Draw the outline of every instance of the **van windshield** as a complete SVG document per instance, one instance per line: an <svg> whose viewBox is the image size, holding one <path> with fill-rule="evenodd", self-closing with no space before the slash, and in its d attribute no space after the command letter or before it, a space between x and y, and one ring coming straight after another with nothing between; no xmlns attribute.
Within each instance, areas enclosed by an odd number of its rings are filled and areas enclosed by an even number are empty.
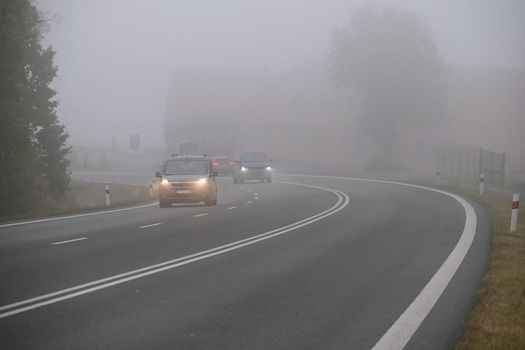
<svg viewBox="0 0 525 350"><path fill-rule="evenodd" d="M167 161L165 166L164 173L166 175L207 175L207 163L205 160L185 159L180 160L171 160Z"/></svg>
<svg viewBox="0 0 525 350"><path fill-rule="evenodd" d="M255 162L265 162L269 161L267 155L263 152L245 152L247 153L242 153L240 156L240 161Z"/></svg>

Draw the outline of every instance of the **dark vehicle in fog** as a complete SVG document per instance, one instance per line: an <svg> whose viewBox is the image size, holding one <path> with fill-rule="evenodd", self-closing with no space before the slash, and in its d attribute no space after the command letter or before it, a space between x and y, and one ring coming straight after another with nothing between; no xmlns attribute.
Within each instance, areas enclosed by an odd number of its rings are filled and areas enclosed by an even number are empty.
<svg viewBox="0 0 525 350"><path fill-rule="evenodd" d="M231 175L233 172L234 165L234 161L231 157L227 156L216 156L212 158L213 164L214 169L216 170L218 174L227 175Z"/></svg>
<svg viewBox="0 0 525 350"><path fill-rule="evenodd" d="M272 161L265 152L255 151L247 151L245 152L241 152L236 155L233 174L233 183L243 183L247 180L258 180L262 182L272 182L272 172L271 163Z"/></svg>
<svg viewBox="0 0 525 350"><path fill-rule="evenodd" d="M216 179L217 173L213 167L212 160L206 156L175 156L171 159L165 161L161 172L157 172L156 175L160 179L159 188L159 207L169 207L173 203L177 202L181 203L194 202L203 202L208 206L217 204L217 190Z"/></svg>

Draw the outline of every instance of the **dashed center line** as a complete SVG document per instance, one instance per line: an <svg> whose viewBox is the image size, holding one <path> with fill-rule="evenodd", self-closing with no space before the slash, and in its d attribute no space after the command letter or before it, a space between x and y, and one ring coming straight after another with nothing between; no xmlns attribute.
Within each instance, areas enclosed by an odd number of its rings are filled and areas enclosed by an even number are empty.
<svg viewBox="0 0 525 350"><path fill-rule="evenodd" d="M255 196L257 197L254 197L255 200L259 199L259 197Z"/></svg>
<svg viewBox="0 0 525 350"><path fill-rule="evenodd" d="M230 206L232 207L228 207L227 210L230 210L238 208L235 206Z"/></svg>
<svg viewBox="0 0 525 350"><path fill-rule="evenodd" d="M254 193L255 196L258 196L258 193Z"/></svg>
<svg viewBox="0 0 525 350"><path fill-rule="evenodd" d="M252 201L247 201L246 204L251 204L254 202Z"/></svg>
<svg viewBox="0 0 525 350"><path fill-rule="evenodd" d="M199 214L193 215L193 217L200 217L208 215L208 213L203 213Z"/></svg>
<svg viewBox="0 0 525 350"><path fill-rule="evenodd" d="M138 227L141 229L147 228L160 225L163 223L158 222L160 223L155 223L147 225L141 226Z"/></svg>
<svg viewBox="0 0 525 350"><path fill-rule="evenodd" d="M53 245L58 245L74 242L89 239L86 237L82 237L80 238L74 239L63 241L51 243Z"/></svg>

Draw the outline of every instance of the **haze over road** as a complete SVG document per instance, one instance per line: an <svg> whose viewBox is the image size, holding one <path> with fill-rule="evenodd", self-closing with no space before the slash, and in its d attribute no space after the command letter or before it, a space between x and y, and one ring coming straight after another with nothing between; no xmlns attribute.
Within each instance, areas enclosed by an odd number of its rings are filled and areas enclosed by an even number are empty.
<svg viewBox="0 0 525 350"><path fill-rule="evenodd" d="M219 203L216 207L186 206L160 209L156 204L128 210L51 221L10 226L0 225L0 275L3 281L0 290L0 348L77 349L113 348L238 349L371 349L420 294L464 236L466 212L461 203L446 195L429 190L396 184L314 176L276 175L272 184L248 183L244 185L231 185L231 178L220 179ZM477 230L467 255L428 316L409 339L407 349L452 348L470 310L489 257L490 227L485 210L473 204L477 218Z"/></svg>

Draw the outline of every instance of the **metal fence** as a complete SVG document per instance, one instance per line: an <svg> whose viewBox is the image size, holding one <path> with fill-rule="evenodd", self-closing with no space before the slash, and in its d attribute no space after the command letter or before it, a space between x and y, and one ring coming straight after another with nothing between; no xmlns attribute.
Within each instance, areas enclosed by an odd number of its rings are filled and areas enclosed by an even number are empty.
<svg viewBox="0 0 525 350"><path fill-rule="evenodd" d="M505 180L505 153L500 153L477 148L448 145L438 147L436 154L436 172L444 178L455 181L469 183L469 182L476 183L483 172L486 183L498 185L503 185Z"/></svg>
<svg viewBox="0 0 525 350"><path fill-rule="evenodd" d="M479 166L479 173L484 175L485 181L490 184L503 185L505 181L505 153L499 153L482 149L480 147Z"/></svg>

